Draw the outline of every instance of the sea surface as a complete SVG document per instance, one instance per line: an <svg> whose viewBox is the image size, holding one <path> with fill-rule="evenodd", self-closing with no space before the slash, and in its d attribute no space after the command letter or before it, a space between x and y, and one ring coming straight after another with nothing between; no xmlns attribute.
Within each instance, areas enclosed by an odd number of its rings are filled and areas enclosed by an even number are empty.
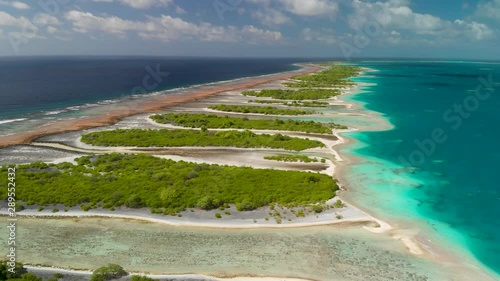
<svg viewBox="0 0 500 281"><path fill-rule="evenodd" d="M308 60L292 59L252 59L194 58L136 57L46 57L18 58L0 58L0 135L5 135L28 129L39 124L41 119L50 122L61 119L75 119L85 117L85 110L102 105L114 103L123 99L156 93L167 94L175 94L175 91L161 93L162 91L183 88L208 83L214 83L246 77L263 75L297 69L294 63Z"/></svg>
<svg viewBox="0 0 500 281"><path fill-rule="evenodd" d="M345 135L356 140L355 144L343 148L343 152L363 160L348 168L346 177L361 187L353 193L357 203L383 217L417 221L427 226L436 237L455 249L469 253L494 272L500 273L500 150L498 145L500 137L500 63L450 62L362 62L356 64L372 69L354 80L371 84L349 99L359 102L367 109L378 112L395 127L391 130L367 132L353 132Z"/></svg>

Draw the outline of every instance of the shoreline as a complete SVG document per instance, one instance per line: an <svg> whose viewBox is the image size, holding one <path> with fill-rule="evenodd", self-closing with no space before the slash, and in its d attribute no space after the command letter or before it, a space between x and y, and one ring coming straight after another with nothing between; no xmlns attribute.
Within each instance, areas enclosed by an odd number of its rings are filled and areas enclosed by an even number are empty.
<svg viewBox="0 0 500 281"><path fill-rule="evenodd" d="M217 82L219 84L210 83L200 85L194 88L189 92L177 95L150 96L137 100L135 104L130 105L117 103L112 105L112 109L96 116L75 120L63 120L50 123L36 129L29 131L6 136L0 140L0 147L4 147L22 144L28 144L38 138L49 135L77 131L92 128L111 125L117 122L122 118L142 113L150 113L183 103L195 101L199 99L206 98L224 92L241 90L276 81L289 79L298 76L313 73L323 69L319 66L310 64L301 64L301 69L253 77L239 78L234 80Z"/></svg>
<svg viewBox="0 0 500 281"><path fill-rule="evenodd" d="M454 245L440 236L438 242L431 238L436 238L435 234L427 232L431 229L419 223L415 228L414 224L419 222L401 219L388 218L389 224L391 228L387 233L394 239L400 240L406 246L412 254L424 256L443 263L449 263L460 267L456 269L472 276L474 272L482 274L479 280L493 280L498 273L492 271L484 265L471 253L463 249L451 248L447 248ZM360 141L356 139L342 135L346 132L339 132L338 138L344 140L339 145L336 150L343 160L336 167L336 172L335 177L342 183L347 183L348 189L343 185L337 196L343 201L352 206L356 206L359 210L373 217L384 217L384 215L369 209L362 204L358 205L354 194L349 194L349 190L363 189L359 185L348 180L346 169L358 163L362 163L364 158L360 156L347 153L343 149ZM339 100L352 105L352 109L360 113L370 114L373 118L373 125L367 129L356 128L356 132L378 131L393 130L394 126L387 117L383 116L380 112L374 111L366 108L362 102L350 100L347 98L364 93L364 87L371 87L375 85L370 83L362 82L356 82L357 87L339 96ZM375 69L363 68L363 70L357 77L370 77L366 72L379 71Z"/></svg>
<svg viewBox="0 0 500 281"><path fill-rule="evenodd" d="M376 233L384 233L394 239L398 240L403 243L409 252L411 254L440 261L440 257L434 256L433 251L420 243L413 234L398 232L399 228L378 219L371 215L369 210L355 204L351 204L349 199L345 200L345 194L350 190L339 184L341 191L337 194L341 199L349 204L350 208L354 208L368 217L361 219L352 219L328 221L316 223L311 222L307 223L295 223L288 225L262 225L258 224L254 225L224 225L219 223L215 224L191 223L178 223L166 220L136 216L116 214L85 214L82 210L81 214L74 212L66 214L62 213L37 215L38 214L21 214L27 210L20 213L19 216L70 218L81 217L120 218L124 219L148 221L152 223L160 223L172 226L181 227L212 228L242 229L249 228L302 228L323 225L342 225L342 223L349 225L356 225L373 221L378 223L381 227L373 227L362 225L367 230ZM219 93L252 87L258 85L280 80L284 78L276 78L272 79L265 77L271 80L262 82L254 81L255 85L249 82L236 87L242 87L237 89L223 90L204 95L201 93L195 97L191 97L188 93L183 101L177 101L167 105L163 104L155 109L148 109L142 112L134 112L129 115L123 115L110 120L104 123L99 123L102 121L94 121L97 123L86 123L84 128L77 127L65 132L76 131L87 128L99 127L107 125L120 120L120 118L141 113L146 113L187 102L195 101L200 98L210 97ZM346 146L357 140L343 136L343 133L355 131L366 131L365 128L354 128L344 131L335 131L334 135L338 138L328 150L332 151L333 157L337 159L334 166L335 173L333 176L338 179L346 176L342 170L348 165L352 165L352 158L339 152L338 146ZM361 104L342 99L348 96L358 94L363 86L361 83L356 83L356 85L347 90L344 89L343 94L339 96L339 99L352 106L354 110L365 111L369 114L375 114L364 108ZM213 280L236 280L240 281L261 280L279 281L277 280L303 281L308 279L292 279L274 278L270 277L270 279L257 278L235 279L210 279ZM292 75L292 73L287 72L273 75L279 76ZM36 137L31 135L34 139L49 134L62 133L60 132L42 134ZM386 118L376 113L382 120ZM167 99L174 96L166 96L162 98ZM156 275L159 276L167 276L167 278L172 278L168 275ZM293 73L293 75L300 75L304 73ZM150 103L154 101L144 102L142 104ZM71 120L76 122L84 120ZM358 77L363 75L364 72L358 75ZM314 72L318 70L312 71L310 68L308 71ZM0 140L0 148L3 142ZM121 110L117 107L116 111Z"/></svg>
<svg viewBox="0 0 500 281"><path fill-rule="evenodd" d="M199 278L205 281L257 281L261 280L266 281L317 281L312 279L303 279L284 277L260 277L248 276L226 277L228 278L221 277L211 276L199 274L179 274L165 275L151 274L143 272L127 272L130 274L127 276L136 275L146 276L150 278L157 279L167 278L172 281L177 280L182 281L191 278ZM76 275L88 277L92 275L92 271L75 269L71 269L54 267L47 267L32 265L26 265L25 267L31 272L40 274L46 273L50 274L59 273Z"/></svg>

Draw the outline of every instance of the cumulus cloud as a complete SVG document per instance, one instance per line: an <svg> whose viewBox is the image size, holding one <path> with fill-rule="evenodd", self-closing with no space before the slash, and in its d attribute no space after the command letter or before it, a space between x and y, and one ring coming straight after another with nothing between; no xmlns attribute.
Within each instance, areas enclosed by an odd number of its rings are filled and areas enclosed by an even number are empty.
<svg viewBox="0 0 500 281"><path fill-rule="evenodd" d="M475 15L476 17L494 20L500 22L500 0L491 0L493 1L488 1L479 3L476 10Z"/></svg>
<svg viewBox="0 0 500 281"><path fill-rule="evenodd" d="M29 9L30 9L30 6L25 3L17 1L6 1L0 0L0 5L8 6L14 8L22 10Z"/></svg>
<svg viewBox="0 0 500 281"><path fill-rule="evenodd" d="M339 8L337 2L329 0L306 0L308 1L300 0L277 0L282 4L283 4L285 9L289 12L298 15L306 16L329 15L333 15L337 13Z"/></svg>
<svg viewBox="0 0 500 281"><path fill-rule="evenodd" d="M218 26L203 22L197 24L185 21L183 19L165 15L154 17L148 16L146 21L133 21L124 19L114 16L97 16L87 12L73 10L65 13L65 18L72 23L74 31L81 33L87 33L91 31L100 31L120 37L126 36L128 32L134 32L142 38L149 39L158 39L163 41L186 40L212 41L227 42L272 42L282 40L282 34L278 32L260 29L250 25L245 26L240 28L232 26Z"/></svg>
<svg viewBox="0 0 500 281"><path fill-rule="evenodd" d="M259 20L262 24L270 26L284 24L290 22L290 18L289 18L281 12L274 9L268 8L269 9L262 10L258 10L252 13L252 17L253 17Z"/></svg>
<svg viewBox="0 0 500 281"><path fill-rule="evenodd" d="M323 16L327 15L331 16L336 14L339 10L338 1L328 0L277 0L273 1L267 0L247 0L247 2L263 6L268 10L271 5L275 5L279 9L295 15L304 16Z"/></svg>
<svg viewBox="0 0 500 281"><path fill-rule="evenodd" d="M320 30L314 30L310 28L304 28L301 32L302 38L306 41L316 41L321 42L327 44L336 44L343 39L336 35L334 30L332 29L327 28L323 28Z"/></svg>
<svg viewBox="0 0 500 281"><path fill-rule="evenodd" d="M35 25L28 19L24 17L16 17L2 11L0 11L0 26L8 26L19 27L24 29L35 30L37 29Z"/></svg>
<svg viewBox="0 0 500 281"><path fill-rule="evenodd" d="M35 24L44 26L47 25L61 25L61 22L55 17L51 15L44 13L38 13L33 17L33 21Z"/></svg>
<svg viewBox="0 0 500 281"><path fill-rule="evenodd" d="M470 40L484 40L494 37L494 31L485 24L472 21L457 20L453 21L445 20L430 14L423 14L415 12L410 8L408 0L390 0L386 2L366 2L359 0L353 0L352 4L354 9L354 13L348 17L348 22L351 28L358 30L363 30L368 26L375 21L381 26L382 30L381 37L385 36L389 37L395 34L403 36L406 35L417 40L431 38L435 40L443 39L464 38Z"/></svg>
<svg viewBox="0 0 500 281"><path fill-rule="evenodd" d="M169 5L173 3L173 0L92 0L95 2L104 2L109 3L114 2L118 2L136 9L148 9L154 7L168 6Z"/></svg>

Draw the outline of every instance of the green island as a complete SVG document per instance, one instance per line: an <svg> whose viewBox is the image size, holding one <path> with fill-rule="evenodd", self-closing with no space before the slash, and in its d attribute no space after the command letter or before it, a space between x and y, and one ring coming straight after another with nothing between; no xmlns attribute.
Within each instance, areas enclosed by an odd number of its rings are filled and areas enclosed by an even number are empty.
<svg viewBox="0 0 500 281"><path fill-rule="evenodd" d="M86 156L75 159L77 164L68 163L50 164L39 162L17 166L17 184L26 188L16 190L16 198L28 205L46 206L53 204L63 204L68 207L79 205L84 210L101 207L111 209L124 205L130 208L150 207L154 213L175 214L188 208L200 208L206 210L224 207L234 204L239 211L252 210L272 203L287 207L300 206L322 202L334 197L338 187L333 178L327 175L309 172L279 170L191 163L169 160L143 154L121 154L114 153L95 156ZM7 179L8 167L1 167L0 178ZM3 199L7 198L7 188L1 193ZM4 179L0 184L6 184Z"/></svg>
<svg viewBox="0 0 500 281"><path fill-rule="evenodd" d="M320 65L327 67L328 68L323 71L308 75L304 75L293 78L296 82L284 83L284 85L288 87L299 88L322 87L342 87L349 86L355 84L351 81L347 80L348 78L359 75L361 71L361 67L346 65L342 65L334 63L324 63Z"/></svg>
<svg viewBox="0 0 500 281"><path fill-rule="evenodd" d="M282 109L270 106L254 106L234 105L230 105L218 104L220 105L209 106L208 108L215 110L227 112L249 113L253 113L269 115L304 115L313 114L316 112L308 110L290 109Z"/></svg>
<svg viewBox="0 0 500 281"><path fill-rule="evenodd" d="M22 263L15 262L14 269L15 267L14 273L8 271L7 265L7 261L2 261L0 265L0 281L8 280L13 281L43 281L42 277L39 277L32 273L29 273ZM115 280L130 274L124 270L122 266L115 264L110 263L106 266L101 267L97 269L93 272L91 276L90 281L104 281ZM153 279L145 276L137 275L132 275L130 279L132 281L154 281L159 279ZM51 277L45 280L48 281L56 281L61 280L66 277L60 273L56 273Z"/></svg>
<svg viewBox="0 0 500 281"><path fill-rule="evenodd" d="M272 160L284 162L303 162L305 163L318 162L318 160L317 158L313 158L303 155L276 155L274 156L265 156L264 159L268 160ZM324 162L324 161L325 160L321 161Z"/></svg>
<svg viewBox="0 0 500 281"><path fill-rule="evenodd" d="M278 104L287 106L300 107L319 107L324 108L329 106L329 102L311 101L299 101L295 100L290 102L277 100L250 100L248 101L252 103L269 104Z"/></svg>
<svg viewBox="0 0 500 281"><path fill-rule="evenodd" d="M254 91L245 91L241 94L245 96L264 97L268 97L281 100L316 100L327 99L341 94L339 90L325 89L300 89L296 90L290 89L266 89L268 90Z"/></svg>
<svg viewBox="0 0 500 281"><path fill-rule="evenodd" d="M156 122L162 124L169 124L186 127L195 128L229 129L227 128L244 129L273 130L292 131L311 133L331 134L333 129L345 129L348 127L333 123L322 123L311 121L281 120L277 119L273 120L267 119L258 119L252 120L245 117L241 118L208 114L174 113L169 113L167 114L159 114L149 117Z"/></svg>
<svg viewBox="0 0 500 281"><path fill-rule="evenodd" d="M269 148L291 150L299 151L311 148L322 147L326 146L322 142L314 140L304 139L278 134L273 135L265 134L256 134L248 130L242 131L224 131L218 132L203 130L194 130L176 129L172 130L164 129L117 129L113 130L96 132L82 135L82 142L93 145L101 146L158 147L181 147L185 146L196 147L219 146L226 147L251 148Z"/></svg>

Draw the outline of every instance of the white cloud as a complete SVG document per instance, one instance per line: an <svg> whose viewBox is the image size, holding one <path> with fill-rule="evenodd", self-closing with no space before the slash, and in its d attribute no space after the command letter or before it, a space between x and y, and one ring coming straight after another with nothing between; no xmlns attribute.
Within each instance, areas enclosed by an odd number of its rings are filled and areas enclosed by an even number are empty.
<svg viewBox="0 0 500 281"><path fill-rule="evenodd" d="M1 11L0 12L0 26L8 26L19 27L23 29L33 30L37 30L37 27L31 23L31 21L24 17L15 17L5 12Z"/></svg>
<svg viewBox="0 0 500 281"><path fill-rule="evenodd" d="M23 10L26 9L30 9L30 6L22 2L16 1L6 1L0 0L0 5L10 6L10 7Z"/></svg>
<svg viewBox="0 0 500 281"><path fill-rule="evenodd" d="M52 26L48 26L47 28L47 32L51 34L53 34L57 32L58 31L57 28L56 28Z"/></svg>
<svg viewBox="0 0 500 281"><path fill-rule="evenodd" d="M183 40L213 41L228 42L274 42L282 39L282 34L278 32L260 29L250 25L239 28L232 26L222 27L203 22L197 24L185 21L179 18L163 15L159 17L154 17L148 16L146 21L132 21L113 16L96 16L91 13L73 10L65 14L65 18L72 22L74 31L82 33L87 33L91 31L100 31L120 37L124 37L129 32L134 32L144 39L156 39L164 41Z"/></svg>
<svg viewBox="0 0 500 281"><path fill-rule="evenodd" d="M178 6L175 7L175 12L178 14L186 14L187 12L182 8Z"/></svg>
<svg viewBox="0 0 500 281"><path fill-rule="evenodd" d="M325 16L329 15L332 16L336 14L339 10L338 1L328 0L277 0L273 1L267 0L247 0L247 1L255 4L264 6L267 10L273 4L278 4L279 8L289 13L301 16Z"/></svg>
<svg viewBox="0 0 500 281"><path fill-rule="evenodd" d="M302 38L307 41L317 41L328 44L336 44L338 43L340 38L337 37L334 30L326 28L321 29L320 31L314 30L310 28L304 28L301 32Z"/></svg>
<svg viewBox="0 0 500 281"><path fill-rule="evenodd" d="M138 9L148 9L154 7L168 6L169 5L173 3L173 0L92 0L95 2L104 2L108 3L115 2L119 2L130 7Z"/></svg>
<svg viewBox="0 0 500 281"><path fill-rule="evenodd" d="M33 17L33 21L35 24L44 26L47 25L61 25L61 22L55 17L51 15L44 13L38 13Z"/></svg>
<svg viewBox="0 0 500 281"><path fill-rule="evenodd" d="M409 0L390 0L386 2L365 2L358 0L353 0L354 13L348 17L348 22L351 28L362 31L376 22L381 29L381 33L378 38L390 37L392 33L396 32L403 37L404 36L418 40L425 39L444 40L461 38L474 41L488 39L494 37L494 31L484 24L472 21L457 20L453 21L445 20L430 14L423 14L415 12L408 6Z"/></svg>
<svg viewBox="0 0 500 281"><path fill-rule="evenodd" d="M271 8L267 8L269 9L262 10L258 10L252 13L252 16L260 21L262 24L271 26L276 25L284 24L290 22L290 19L281 12Z"/></svg>
<svg viewBox="0 0 500 281"><path fill-rule="evenodd" d="M476 17L495 20L500 22L500 0L493 0L491 1L483 2L478 4L475 14Z"/></svg>
<svg viewBox="0 0 500 281"><path fill-rule="evenodd" d="M329 15L335 15L338 11L338 3L330 0L277 0L283 4L285 9L289 12L298 15L306 16Z"/></svg>

